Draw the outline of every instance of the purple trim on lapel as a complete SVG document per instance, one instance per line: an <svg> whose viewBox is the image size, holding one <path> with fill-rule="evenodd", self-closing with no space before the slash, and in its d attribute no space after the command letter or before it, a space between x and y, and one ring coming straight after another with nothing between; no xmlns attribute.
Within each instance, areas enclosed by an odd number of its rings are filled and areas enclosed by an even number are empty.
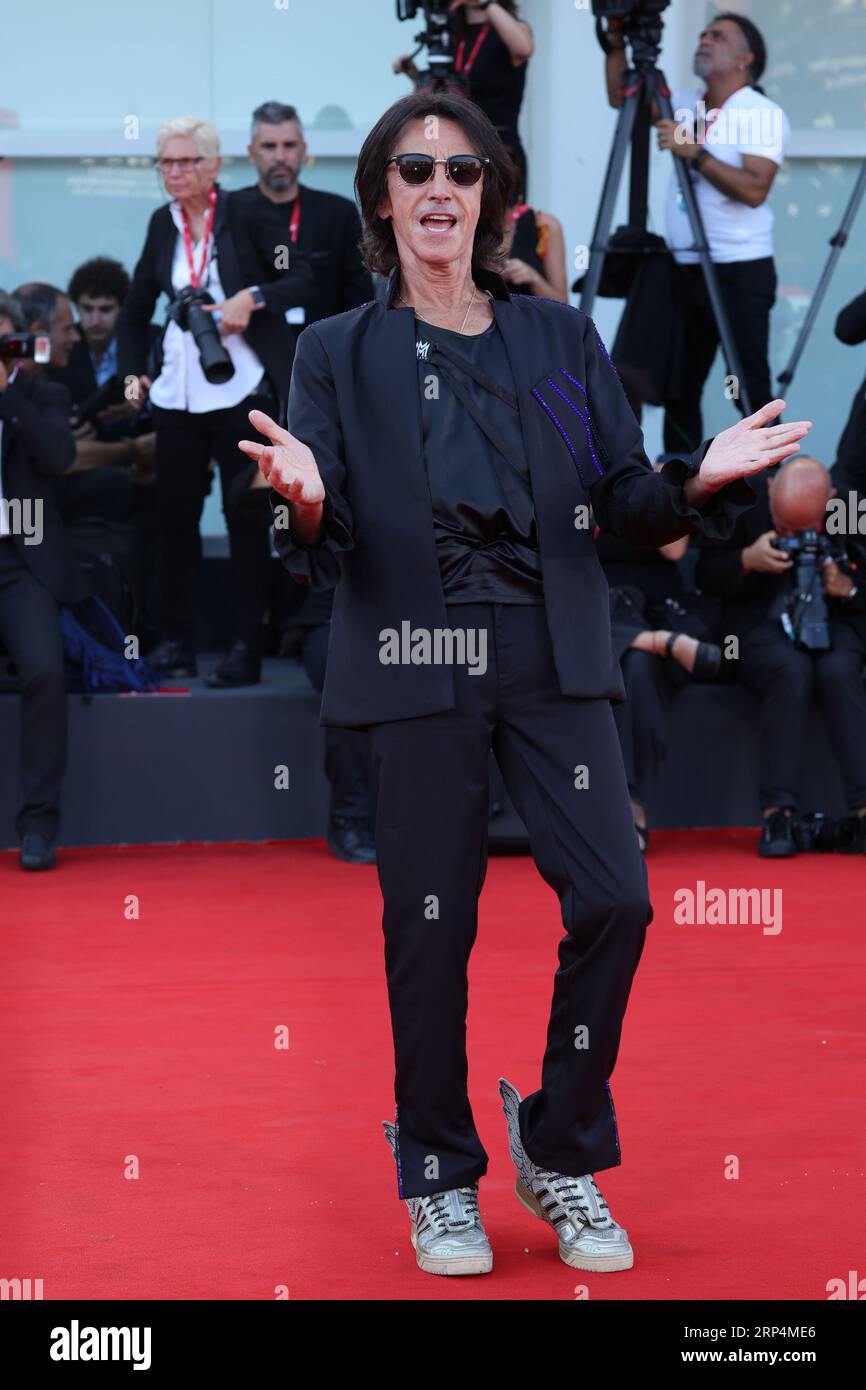
<svg viewBox="0 0 866 1390"><path fill-rule="evenodd" d="M582 486L587 490L587 485L580 464L578 455L565 428L552 408L547 403L537 389L533 387L532 394L551 419L564 441L571 455L578 472ZM589 443L591 451L593 446Z"/></svg>

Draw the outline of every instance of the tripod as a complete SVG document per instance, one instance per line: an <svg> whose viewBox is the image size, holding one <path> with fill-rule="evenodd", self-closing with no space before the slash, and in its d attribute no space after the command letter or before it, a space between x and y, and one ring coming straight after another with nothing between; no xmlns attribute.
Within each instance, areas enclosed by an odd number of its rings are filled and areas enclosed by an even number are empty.
<svg viewBox="0 0 866 1390"><path fill-rule="evenodd" d="M591 314L609 247L609 238L627 153L631 153L629 225L646 231L649 166L649 148L653 100L665 119L674 120L669 89L657 62L661 37L661 22L646 16L630 36L633 62L623 77L621 105L590 247L590 263L583 285L580 307L586 314ZM752 409L727 314L720 292L701 217L689 174L682 161L673 156L680 191L693 235L694 246L699 258L728 370L736 379L744 414L750 414Z"/></svg>
<svg viewBox="0 0 866 1390"><path fill-rule="evenodd" d="M789 386L809 335L816 319L836 266L837 261L848 240L848 236L866 187L866 160L863 161L839 229L830 240L831 251L797 339L788 364L778 379L780 390Z"/></svg>

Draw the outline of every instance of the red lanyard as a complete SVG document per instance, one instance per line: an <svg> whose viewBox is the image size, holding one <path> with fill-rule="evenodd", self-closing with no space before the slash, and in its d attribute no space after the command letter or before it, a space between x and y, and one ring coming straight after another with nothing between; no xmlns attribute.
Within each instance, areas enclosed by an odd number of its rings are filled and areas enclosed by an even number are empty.
<svg viewBox="0 0 866 1390"><path fill-rule="evenodd" d="M290 239L293 244L296 244L298 239L301 215L300 200L300 191L298 191L294 204L289 226Z"/></svg>
<svg viewBox="0 0 866 1390"><path fill-rule="evenodd" d="M489 24L485 24L480 32L464 69L463 62L466 45L466 38L461 39L458 49L455 62L455 71L468 77L471 71L480 50L489 33L490 28Z"/></svg>
<svg viewBox="0 0 866 1390"><path fill-rule="evenodd" d="M198 288L208 260L210 239L214 220L217 200L217 192L216 187L212 186L208 195L208 208L205 214L201 259L198 271L195 270L193 244L186 210L181 208L184 242L190 277L190 282L193 288Z"/></svg>

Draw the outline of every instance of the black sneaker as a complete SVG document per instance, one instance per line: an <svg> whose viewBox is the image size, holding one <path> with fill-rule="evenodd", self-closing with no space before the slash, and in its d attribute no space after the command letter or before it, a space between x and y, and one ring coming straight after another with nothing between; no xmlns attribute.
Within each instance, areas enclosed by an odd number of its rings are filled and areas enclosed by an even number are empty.
<svg viewBox="0 0 866 1390"><path fill-rule="evenodd" d="M794 833L794 816L792 812L784 809L780 809L770 813L765 819L757 848L760 857L790 857L798 853Z"/></svg>
<svg viewBox="0 0 866 1390"><path fill-rule="evenodd" d="M253 653L248 641L238 641L227 655L206 679L206 685L211 688L233 688L257 684L261 682L261 659Z"/></svg>
<svg viewBox="0 0 866 1390"><path fill-rule="evenodd" d="M374 864L376 860L375 844L368 823L362 818L354 818L348 819L333 817L329 822L326 834L326 841L331 852L338 858L346 862L362 864Z"/></svg>
<svg viewBox="0 0 866 1390"><path fill-rule="evenodd" d="M54 868L56 863L56 858L53 840L48 836L40 832L29 832L22 837L19 859L20 867L26 870L36 871Z"/></svg>
<svg viewBox="0 0 866 1390"><path fill-rule="evenodd" d="M162 642L146 656L147 662L158 675L174 679L191 678L197 676L197 665L195 656L191 648L180 640L169 639Z"/></svg>
<svg viewBox="0 0 866 1390"><path fill-rule="evenodd" d="M836 824L835 847L838 852L845 854L866 854L866 816L859 816L855 814L841 818Z"/></svg>

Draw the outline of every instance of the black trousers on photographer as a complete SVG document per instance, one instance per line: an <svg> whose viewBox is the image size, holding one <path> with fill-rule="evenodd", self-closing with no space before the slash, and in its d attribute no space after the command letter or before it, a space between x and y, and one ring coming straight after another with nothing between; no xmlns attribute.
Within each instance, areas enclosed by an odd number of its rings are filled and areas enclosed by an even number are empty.
<svg viewBox="0 0 866 1390"><path fill-rule="evenodd" d="M62 641L59 627L57 602L28 569L9 538L0 538L0 638L15 666L21 692L22 703L18 766L22 798L15 829L20 839L34 831L56 839L59 826L61 788L65 764L67 740L66 694ZM13 760L6 754L7 770Z"/></svg>
<svg viewBox="0 0 866 1390"><path fill-rule="evenodd" d="M753 412L773 398L769 364L769 320L775 299L777 279L773 257L719 264L714 266ZM698 448L705 437L701 409L702 393L719 345L719 337L701 265L677 265L685 322L685 343L682 397L675 401L665 400L664 451L675 453L691 452Z"/></svg>
<svg viewBox="0 0 866 1390"><path fill-rule="evenodd" d="M161 540L158 588L158 619L161 637L192 645L194 598L202 557L200 522L203 505L210 488L210 466L213 459L219 468L230 548L232 616L235 639L246 640L255 656L260 654L268 589L271 517L267 488L247 495L239 505L226 507L226 498L235 476L250 465L238 448L238 440L250 436L249 411L257 408L273 415L278 406L273 396L265 392L251 395L234 407L202 413L152 407L156 433L155 464Z"/></svg>
<svg viewBox="0 0 866 1390"><path fill-rule="evenodd" d="M742 639L738 669L741 682L761 699L760 728L760 802L762 810L772 806L798 808L800 754L805 743L808 714L815 695L823 713L832 750L842 779L849 808L852 812L866 804L866 690L863 679L866 662L866 645L856 629L846 621L830 620L831 649L814 653L796 648L784 634L777 619L765 619Z"/></svg>

